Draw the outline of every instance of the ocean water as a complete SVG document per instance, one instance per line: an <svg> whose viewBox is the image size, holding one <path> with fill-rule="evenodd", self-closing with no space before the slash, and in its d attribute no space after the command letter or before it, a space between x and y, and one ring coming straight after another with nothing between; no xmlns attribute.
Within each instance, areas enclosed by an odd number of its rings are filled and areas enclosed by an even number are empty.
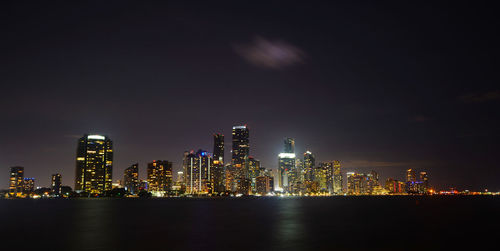
<svg viewBox="0 0 500 251"><path fill-rule="evenodd" d="M16 250L369 250L448 250L457 245L477 250L496 244L500 234L500 197L486 196L427 197L417 196L373 197L339 197L274 198L177 198L155 199L42 199L0 200L0 247L12 248Z"/></svg>

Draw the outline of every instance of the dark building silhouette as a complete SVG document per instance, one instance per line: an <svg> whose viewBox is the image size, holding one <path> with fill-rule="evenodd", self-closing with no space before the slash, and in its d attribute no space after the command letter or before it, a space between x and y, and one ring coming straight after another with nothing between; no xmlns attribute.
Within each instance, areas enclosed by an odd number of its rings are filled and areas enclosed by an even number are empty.
<svg viewBox="0 0 500 251"><path fill-rule="evenodd" d="M53 174L51 178L51 189L53 194L57 195L61 194L61 190L62 178L61 174Z"/></svg>
<svg viewBox="0 0 500 251"><path fill-rule="evenodd" d="M138 163L136 163L124 170L124 187L127 192L131 194L138 194L139 190L139 170Z"/></svg>

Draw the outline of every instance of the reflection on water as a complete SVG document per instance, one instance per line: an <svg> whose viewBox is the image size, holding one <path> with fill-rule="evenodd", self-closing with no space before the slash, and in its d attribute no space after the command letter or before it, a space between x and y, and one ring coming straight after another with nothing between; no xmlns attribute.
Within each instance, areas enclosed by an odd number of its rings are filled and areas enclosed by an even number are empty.
<svg viewBox="0 0 500 251"><path fill-rule="evenodd" d="M418 197L407 196L403 197L342 197L320 198L280 198L156 199L122 199L26 200L0 200L0 250L10 247L14 250L214 250L343 250L361 249L406 250L447 249L448 240L486 244L500 233L497 226L500 221L500 197ZM418 198L419 204L414 203Z"/></svg>
<svg viewBox="0 0 500 251"><path fill-rule="evenodd" d="M282 247L291 247L299 245L301 240L304 236L303 235L304 227L301 223L303 217L300 209L301 203L300 199L296 198L281 198L281 202L277 204L276 235L277 240L276 245Z"/></svg>
<svg viewBox="0 0 500 251"><path fill-rule="evenodd" d="M87 199L78 201L79 206L75 208L71 216L73 224L72 229L73 231L71 235L72 241L69 242L70 249L75 250L98 250L113 247L113 237L116 232L114 231L113 226L114 214L116 214L113 209L115 201L106 199Z"/></svg>

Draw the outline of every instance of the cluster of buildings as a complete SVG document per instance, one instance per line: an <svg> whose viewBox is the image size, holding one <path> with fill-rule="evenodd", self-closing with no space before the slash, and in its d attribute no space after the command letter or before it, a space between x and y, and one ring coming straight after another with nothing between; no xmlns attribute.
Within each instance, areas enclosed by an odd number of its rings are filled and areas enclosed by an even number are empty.
<svg viewBox="0 0 500 251"><path fill-rule="evenodd" d="M35 189L35 178L24 178L24 167L16 166L10 168L9 183L9 189L6 196L11 197L25 198L28 197L34 197L42 195L48 196L50 192L50 196L58 197L65 193L69 187L62 186L62 176L59 174L53 174L51 178L51 187L47 189L39 189L41 188ZM35 193L39 190L42 192L41 194Z"/></svg>
<svg viewBox="0 0 500 251"><path fill-rule="evenodd" d="M185 151L183 156L182 171L177 173L177 178L174 182L172 162L167 160L155 160L147 164L147 177L144 181L139 178L139 164L136 163L125 169L122 181L118 184L112 183L113 171L113 143L107 136L97 135L85 135L78 140L74 192L88 196L101 196L115 189L122 189L127 195L134 196L145 193L158 197L177 195L198 196L239 195L374 195L395 194L427 194L430 190L427 172L421 172L418 181L415 170L408 169L406 181L400 181L389 178L383 187L379 182L378 174L374 171L366 174L362 173L347 172L345 177L339 160L316 163L316 158L312 152L307 151L300 157L295 154L295 139L285 138L283 144L283 150L277 157L277 169L266 169L258 159L250 155L250 132L246 125L232 127L231 159L226 161L224 157L225 149L224 135L217 133L213 135L213 148L211 152L205 150ZM34 178L24 178L24 167L11 167L9 196L14 197L29 196L34 190ZM50 193L57 196L62 193L61 174L52 175Z"/></svg>

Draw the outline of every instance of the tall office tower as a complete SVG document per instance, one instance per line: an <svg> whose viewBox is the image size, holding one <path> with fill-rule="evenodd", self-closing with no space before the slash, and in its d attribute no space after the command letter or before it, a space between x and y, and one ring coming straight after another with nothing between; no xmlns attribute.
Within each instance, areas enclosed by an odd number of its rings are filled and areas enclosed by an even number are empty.
<svg viewBox="0 0 500 251"><path fill-rule="evenodd" d="M172 183L172 162L164 160L155 160L148 164L147 171L148 191L153 193L157 196L162 196L166 194L171 191Z"/></svg>
<svg viewBox="0 0 500 251"><path fill-rule="evenodd" d="M28 195L34 192L35 188L35 178L24 178L23 183L23 193L26 195Z"/></svg>
<svg viewBox="0 0 500 251"><path fill-rule="evenodd" d="M139 180L138 175L139 177L138 163L136 163L125 169L124 174L124 187L127 192L131 194L138 194L139 192Z"/></svg>
<svg viewBox="0 0 500 251"><path fill-rule="evenodd" d="M212 179L211 183L213 184L213 192L217 194L223 193L225 190L225 185L224 178L225 180L224 163L224 135L220 134L214 134L214 141L213 158Z"/></svg>
<svg viewBox="0 0 500 251"><path fill-rule="evenodd" d="M22 196L23 191L24 179L23 181L24 175L24 167L21 167L17 166L15 167L11 167L10 171L9 190L9 196L11 197L15 197Z"/></svg>
<svg viewBox="0 0 500 251"><path fill-rule="evenodd" d="M343 192L343 182L341 170L341 165L339 161L338 160L334 160L333 163L333 169L334 167L333 174L333 193L336 194L342 194Z"/></svg>
<svg viewBox="0 0 500 251"><path fill-rule="evenodd" d="M411 169L408 169L406 175L406 188L408 193L415 193L417 192L416 175L415 170Z"/></svg>
<svg viewBox="0 0 500 251"><path fill-rule="evenodd" d="M248 161L248 166L249 170L248 174L248 178L251 182L252 192L256 192L256 179L259 175L260 177L260 168L261 170L260 164L260 160L253 158L255 157L249 156Z"/></svg>
<svg viewBox="0 0 500 251"><path fill-rule="evenodd" d="M225 186L225 190L229 192L236 192L237 188L237 175L238 169L232 166L231 164L227 164L225 167L225 176L224 174L225 180L224 178Z"/></svg>
<svg viewBox="0 0 500 251"><path fill-rule="evenodd" d="M393 178L388 178L385 182L385 189L389 191L389 193L393 194L397 193L397 180L391 179Z"/></svg>
<svg viewBox="0 0 500 251"><path fill-rule="evenodd" d="M245 124L242 126L233 126L232 135L232 165L237 168L244 169L249 155L249 131Z"/></svg>
<svg viewBox="0 0 500 251"><path fill-rule="evenodd" d="M302 159L300 158L296 158L295 162L296 166L297 173L299 177L298 178L299 182L300 181L303 185L305 181L304 172L304 164Z"/></svg>
<svg viewBox="0 0 500 251"><path fill-rule="evenodd" d="M352 195L362 195L367 194L367 176L364 174L360 174L353 172L348 172L347 175L347 194Z"/></svg>
<svg viewBox="0 0 500 251"><path fill-rule="evenodd" d="M284 153L295 153L295 143L293 138L285 138L284 141Z"/></svg>
<svg viewBox="0 0 500 251"><path fill-rule="evenodd" d="M203 194L214 193L213 188L211 183L212 177L211 170L213 161L212 157L209 153L205 151L200 149L195 154L192 150L186 157L187 159L187 169L185 175L187 181L186 186L186 193L191 194Z"/></svg>
<svg viewBox="0 0 500 251"><path fill-rule="evenodd" d="M429 184L427 172L423 171L421 172L420 173L420 185L419 192L422 193L427 193L427 192L429 189Z"/></svg>
<svg viewBox="0 0 500 251"><path fill-rule="evenodd" d="M319 164L318 170L320 173L320 191L324 192L333 193L333 169L334 163L332 162L324 162Z"/></svg>
<svg viewBox="0 0 500 251"><path fill-rule="evenodd" d="M256 179L256 193L261 195L265 195L271 192L272 191L271 188L272 188L271 183L271 177L267 176L258 176Z"/></svg>
<svg viewBox="0 0 500 251"><path fill-rule="evenodd" d="M51 178L51 189L53 194L58 195L62 192L61 191L62 178L61 174L53 174Z"/></svg>
<svg viewBox="0 0 500 251"><path fill-rule="evenodd" d="M304 154L303 168L304 172L304 179L306 183L309 183L314 182L315 178L314 176L315 170L315 158L313 154L309 151L306 151Z"/></svg>
<svg viewBox="0 0 500 251"><path fill-rule="evenodd" d="M294 192L293 189L296 185L297 179L296 168L295 159L296 161L296 156L294 152L294 140L291 138L285 138L283 152L278 155L278 161L279 159L278 168L278 184L279 190L286 192Z"/></svg>
<svg viewBox="0 0 500 251"><path fill-rule="evenodd" d="M368 175L367 173L367 193L369 194L373 194L374 190L379 186L378 175L379 174L372 170Z"/></svg>
<svg viewBox="0 0 500 251"><path fill-rule="evenodd" d="M80 192L86 192L94 194L102 194L106 191L110 191L112 188L112 177L113 149L112 142L108 137L99 135L89 135L85 134L78 142L76 164L76 168L75 191Z"/></svg>

